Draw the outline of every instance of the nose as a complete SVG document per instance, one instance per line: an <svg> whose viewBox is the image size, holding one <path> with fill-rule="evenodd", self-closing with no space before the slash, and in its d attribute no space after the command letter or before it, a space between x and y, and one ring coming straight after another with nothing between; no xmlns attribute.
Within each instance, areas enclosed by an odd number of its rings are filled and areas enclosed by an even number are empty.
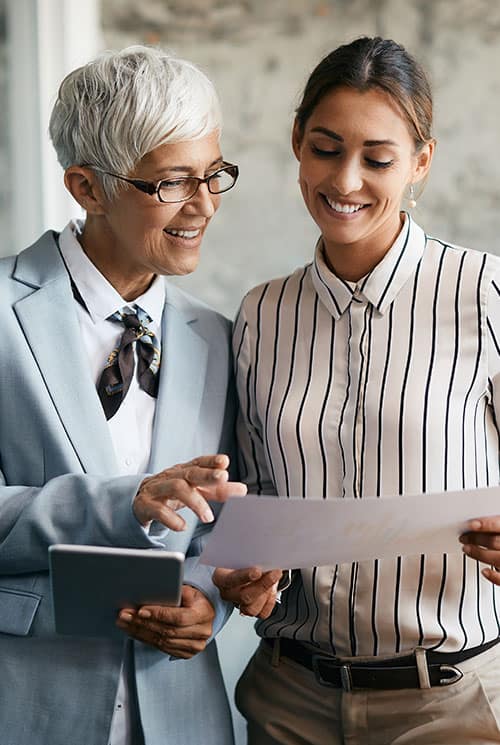
<svg viewBox="0 0 500 745"><path fill-rule="evenodd" d="M207 183L201 183L194 196L185 203L185 209L193 214L201 215L207 219L210 219L215 213L219 205L220 197L209 192Z"/></svg>
<svg viewBox="0 0 500 745"><path fill-rule="evenodd" d="M346 196L354 192L359 191L362 187L362 176L359 164L354 158L346 158L337 163L335 172L332 178L333 184L340 195Z"/></svg>

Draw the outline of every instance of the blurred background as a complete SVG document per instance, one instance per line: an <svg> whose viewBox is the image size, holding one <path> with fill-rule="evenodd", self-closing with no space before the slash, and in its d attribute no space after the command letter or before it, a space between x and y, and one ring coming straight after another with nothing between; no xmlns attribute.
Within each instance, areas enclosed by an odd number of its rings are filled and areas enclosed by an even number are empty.
<svg viewBox="0 0 500 745"><path fill-rule="evenodd" d="M383 35L404 44L424 65L433 85L435 101L435 134L438 144L430 179L413 215L429 233L449 241L500 254L500 2L496 0L140 0L0 0L0 256L18 252L47 228L62 229L69 217L79 215L79 209L64 192L62 177L47 137L48 120L59 82L65 74L101 50L139 43L168 47L198 64L214 81L220 94L225 121L222 143L224 157L241 166L239 185L223 199L223 204L204 241L202 262L194 275L175 281L219 310L233 317L243 294L261 280L288 273L311 258L317 232L302 203L297 186L297 166L289 145L293 113L308 75L322 56L338 45L361 35ZM230 696L234 682L255 644L251 621L235 617L222 634L221 652ZM244 742L243 722L235 717L239 744Z"/></svg>

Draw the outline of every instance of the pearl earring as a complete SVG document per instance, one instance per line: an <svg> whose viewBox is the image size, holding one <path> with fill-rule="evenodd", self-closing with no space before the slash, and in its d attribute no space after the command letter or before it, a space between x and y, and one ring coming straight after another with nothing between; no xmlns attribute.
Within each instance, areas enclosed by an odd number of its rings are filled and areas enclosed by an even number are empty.
<svg viewBox="0 0 500 745"><path fill-rule="evenodd" d="M415 208L417 203L415 198L414 195L414 188L413 184L410 184L409 189L409 194L408 205L409 209L413 209Z"/></svg>

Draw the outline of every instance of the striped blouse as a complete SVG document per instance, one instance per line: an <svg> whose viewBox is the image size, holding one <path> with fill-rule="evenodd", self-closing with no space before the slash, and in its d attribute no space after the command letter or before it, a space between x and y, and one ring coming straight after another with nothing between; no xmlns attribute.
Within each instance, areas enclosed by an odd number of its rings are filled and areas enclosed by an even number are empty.
<svg viewBox="0 0 500 745"><path fill-rule="evenodd" d="M500 258L454 246L429 237L408 215L400 234L382 261L358 284L340 280L325 265L320 239L313 262L289 275L254 288L243 300L235 326L234 349L241 410L239 428L242 466L251 492L285 497L358 499L368 496L412 494L499 485L500 333ZM480 575L480 564L460 553L412 556L303 569L269 619L257 623L259 635L289 637L318 646L330 653L344 656L394 654L420 645L449 652L473 647L500 635L500 590Z"/></svg>

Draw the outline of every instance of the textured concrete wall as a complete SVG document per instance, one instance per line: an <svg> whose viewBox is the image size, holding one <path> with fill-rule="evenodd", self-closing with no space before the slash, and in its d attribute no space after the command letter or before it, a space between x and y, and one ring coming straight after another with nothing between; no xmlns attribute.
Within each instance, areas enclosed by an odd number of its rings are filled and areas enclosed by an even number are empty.
<svg viewBox="0 0 500 745"><path fill-rule="evenodd" d="M182 280L182 285L231 315L248 287L266 278L286 273L310 258L317 230L303 208L296 181L298 168L288 145L293 112L306 77L321 57L337 45L363 34L390 36L404 45L424 63L433 83L436 104L435 129L438 146L430 180L414 214L429 232L454 242L500 253L500 133L497 125L500 118L500 3L493 0L188 0L102 0L102 18L105 43L112 48L139 42L162 44L198 63L214 79L221 96L225 118L223 151L226 158L241 164L241 179L236 189L225 197L220 211L206 236L201 266L193 276Z"/></svg>

